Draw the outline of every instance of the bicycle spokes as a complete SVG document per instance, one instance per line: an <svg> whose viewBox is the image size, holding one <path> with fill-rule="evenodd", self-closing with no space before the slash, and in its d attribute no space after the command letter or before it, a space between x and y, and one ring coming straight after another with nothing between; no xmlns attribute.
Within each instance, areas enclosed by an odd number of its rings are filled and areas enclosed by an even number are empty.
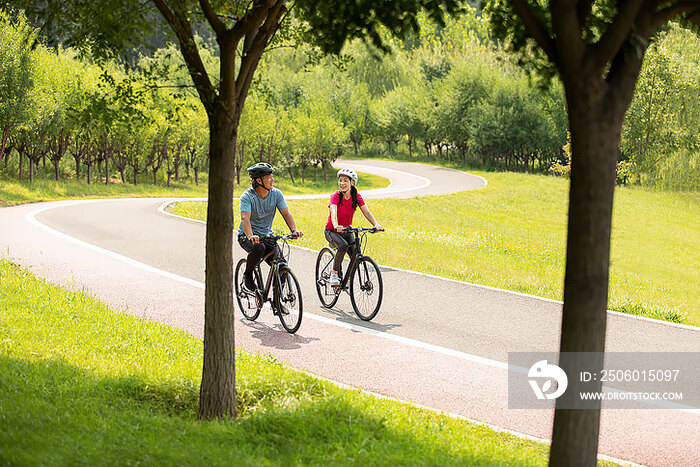
<svg viewBox="0 0 700 467"><path fill-rule="evenodd" d="M302 299L300 287L296 278L292 272L288 269L282 271L279 277L280 283L276 305L278 315L283 326L288 332L293 333L299 328L301 322L302 310Z"/></svg>
<svg viewBox="0 0 700 467"><path fill-rule="evenodd" d="M319 254L316 264L316 286L317 294L323 306L327 308L334 306L338 299L339 289L330 285L329 283L334 261L335 253L329 248L323 248Z"/></svg>
<svg viewBox="0 0 700 467"><path fill-rule="evenodd" d="M379 268L371 258L367 257L362 257L359 262L356 270L351 280L351 302L356 313L362 320L371 320L377 313L381 305L383 290L383 285L381 275Z"/></svg>

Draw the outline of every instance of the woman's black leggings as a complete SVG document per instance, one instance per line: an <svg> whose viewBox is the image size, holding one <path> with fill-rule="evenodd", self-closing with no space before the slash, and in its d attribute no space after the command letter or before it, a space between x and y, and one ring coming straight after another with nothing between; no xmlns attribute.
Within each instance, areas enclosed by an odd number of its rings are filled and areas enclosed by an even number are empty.
<svg viewBox="0 0 700 467"><path fill-rule="evenodd" d="M339 272L345 253L349 253L352 257L355 253L355 238L354 233L350 232L339 233L325 228L325 237L337 250L336 257L335 255L333 270L338 271Z"/></svg>

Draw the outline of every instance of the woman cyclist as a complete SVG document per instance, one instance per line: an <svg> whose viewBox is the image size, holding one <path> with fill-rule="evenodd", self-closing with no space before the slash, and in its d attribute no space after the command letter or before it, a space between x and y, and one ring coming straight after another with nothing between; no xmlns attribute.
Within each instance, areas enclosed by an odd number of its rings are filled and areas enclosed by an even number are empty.
<svg viewBox="0 0 700 467"><path fill-rule="evenodd" d="M379 225L355 187L358 180L358 174L351 168L342 168L337 173L339 189L331 195L329 205L329 215L325 229L325 237L337 250L329 283L332 286L338 286L340 282L338 274L345 254L349 251L353 256L355 239L353 232L342 232L347 227L351 227L352 222L355 211L359 207L366 219L378 230L382 231L385 229Z"/></svg>

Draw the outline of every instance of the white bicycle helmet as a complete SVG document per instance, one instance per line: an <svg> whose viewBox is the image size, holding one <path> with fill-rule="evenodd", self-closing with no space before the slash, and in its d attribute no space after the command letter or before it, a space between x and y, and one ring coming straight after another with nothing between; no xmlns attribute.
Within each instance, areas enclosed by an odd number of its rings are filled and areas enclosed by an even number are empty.
<svg viewBox="0 0 700 467"><path fill-rule="evenodd" d="M344 175L348 177L355 184L357 183L359 178L355 170L354 170L350 168L341 168L337 173L337 175L338 179L341 175Z"/></svg>

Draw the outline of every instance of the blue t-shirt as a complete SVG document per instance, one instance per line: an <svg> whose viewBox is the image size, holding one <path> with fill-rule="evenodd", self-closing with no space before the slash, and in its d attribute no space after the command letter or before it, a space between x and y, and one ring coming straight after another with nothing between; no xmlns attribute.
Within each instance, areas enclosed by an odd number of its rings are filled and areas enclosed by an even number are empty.
<svg viewBox="0 0 700 467"><path fill-rule="evenodd" d="M244 192L240 199L240 212L246 211L251 213L250 219L253 235L263 236L273 233L272 228L273 221L277 210L282 210L288 207L281 191L275 188L270 191L267 197L261 198L252 187ZM241 222L239 226L239 235L244 233Z"/></svg>

